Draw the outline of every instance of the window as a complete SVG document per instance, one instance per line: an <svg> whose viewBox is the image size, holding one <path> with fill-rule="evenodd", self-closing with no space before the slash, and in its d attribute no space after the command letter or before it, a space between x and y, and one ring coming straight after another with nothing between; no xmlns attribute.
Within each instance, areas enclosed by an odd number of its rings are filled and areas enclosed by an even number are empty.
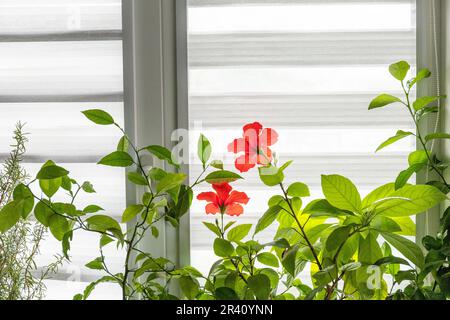
<svg viewBox="0 0 450 320"><path fill-rule="evenodd" d="M72 175L82 182L87 180L93 183L98 193L81 198L79 205L95 203L104 208L109 215L120 216L125 204L125 185L124 174L119 170L96 166L99 157L113 151L119 138L115 130L97 127L86 121L80 111L94 107L104 109L109 112L119 121L123 122L122 24L120 0L0 0L0 89L0 157L9 150L10 138L14 124L18 119L26 124L26 131L30 132L25 168L31 176L35 175L41 164L50 158L71 170ZM48 281L47 299L71 299L75 293L81 292L88 283L98 278L95 272L83 266L98 256L97 236L84 233L78 233L71 249L72 261L62 267L55 279ZM42 246L40 261L42 267L55 260L53 255L61 251L59 243L49 236L46 244ZM101 290L95 292L94 297L106 299L120 297L117 286L102 285ZM120 252L110 247L107 253L110 263L121 263Z"/></svg>
<svg viewBox="0 0 450 320"><path fill-rule="evenodd" d="M372 98L381 92L400 94L398 84L391 79L386 69L394 61L403 59L415 64L416 48L415 0L378 1L364 0L345 1L269 0L190 0L188 6L189 94L190 130L203 131L214 143L214 156L220 159L225 157L227 165L232 166L232 156L221 153L232 139L240 135L242 124L258 121L279 131L280 137L276 150L282 160L294 159L294 163L287 172L288 180L296 179L309 184L314 198L321 197L320 174L341 174L353 180L364 193L395 179L396 174L404 168L406 155L415 148L415 139L404 140L403 144L376 155L374 151L381 141L392 135L394 129L415 130L402 109L394 109L368 112L368 105ZM213 219L205 215L202 204L195 201L191 218L191 260L193 265L204 271L216 259L211 252L213 236L200 222ZM248 192L251 201L239 221L243 223L255 223L266 208L267 195L254 172L244 175L246 181L238 183L239 189ZM202 167L197 165L190 168L191 180L197 177ZM273 228L260 236L261 241L269 241L274 232Z"/></svg>

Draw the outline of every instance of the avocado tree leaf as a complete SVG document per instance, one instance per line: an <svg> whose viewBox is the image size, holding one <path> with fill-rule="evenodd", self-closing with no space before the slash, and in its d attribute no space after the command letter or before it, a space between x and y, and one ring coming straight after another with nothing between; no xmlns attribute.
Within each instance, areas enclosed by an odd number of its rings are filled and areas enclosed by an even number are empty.
<svg viewBox="0 0 450 320"><path fill-rule="evenodd" d="M410 66L408 62L404 61L399 61L399 62L392 64L389 67L389 71L393 77L400 81L403 81L406 77L410 69Z"/></svg>
<svg viewBox="0 0 450 320"><path fill-rule="evenodd" d="M336 175L322 175L322 189L325 196L329 203L336 207L340 209L347 210L353 212L359 212L361 209L361 198L359 193L355 185L348 179L342 176Z"/></svg>
<svg viewBox="0 0 450 320"><path fill-rule="evenodd" d="M411 241L399 235L388 233L383 232L381 234L386 241L399 251L402 255L413 263L422 270L425 262L424 255L422 251L418 245Z"/></svg>
<svg viewBox="0 0 450 320"><path fill-rule="evenodd" d="M402 100L396 97L389 94L381 94L372 100L369 106L369 110L375 109L377 108L381 108L394 103L402 103Z"/></svg>
<svg viewBox="0 0 450 320"><path fill-rule="evenodd" d="M411 132L407 132L400 130L396 133L396 134L388 139L379 146L376 151L377 152L392 144L409 136L415 135Z"/></svg>
<svg viewBox="0 0 450 320"><path fill-rule="evenodd" d="M108 113L102 110L97 109L93 109L91 110L87 110L82 112L88 119L95 123L99 125L110 125L114 124L114 120L112 116Z"/></svg>

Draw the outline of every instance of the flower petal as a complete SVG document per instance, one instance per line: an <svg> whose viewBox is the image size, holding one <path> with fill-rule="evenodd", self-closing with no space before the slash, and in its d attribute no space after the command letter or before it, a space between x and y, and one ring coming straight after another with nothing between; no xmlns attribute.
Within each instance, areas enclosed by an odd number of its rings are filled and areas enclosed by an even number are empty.
<svg viewBox="0 0 450 320"><path fill-rule="evenodd" d="M258 137L263 127L259 122L255 122L246 125L243 127L244 135L245 136L247 136L247 133L254 134L256 134Z"/></svg>
<svg viewBox="0 0 450 320"><path fill-rule="evenodd" d="M216 214L220 212L220 211L219 207L216 204L210 203L206 205L205 210L207 214Z"/></svg>
<svg viewBox="0 0 450 320"><path fill-rule="evenodd" d="M240 216L244 211L243 207L239 204L232 204L228 206L227 206L226 210L226 214L230 215L231 216Z"/></svg>
<svg viewBox="0 0 450 320"><path fill-rule="evenodd" d="M255 167L257 162L257 158L256 155L252 155L246 154L248 155L243 155L239 157L235 160L235 168L241 172L247 172L251 169Z"/></svg>
<svg viewBox="0 0 450 320"><path fill-rule="evenodd" d="M249 198L245 192L233 191L232 191L225 204L227 206L235 203L239 203L246 204L249 202Z"/></svg>
<svg viewBox="0 0 450 320"><path fill-rule="evenodd" d="M218 201L217 194L213 192L202 192L204 193L200 193L197 197L198 200L211 202L213 203L217 203Z"/></svg>
<svg viewBox="0 0 450 320"><path fill-rule="evenodd" d="M262 130L259 140L261 146L271 146L275 144L278 140L279 135L278 134L276 131L270 128L266 128Z"/></svg>
<svg viewBox="0 0 450 320"><path fill-rule="evenodd" d="M232 187L227 183L221 183L219 184L213 184L212 186L215 191L216 191L218 198L218 204L219 206L224 204L230 193L232 189Z"/></svg>
<svg viewBox="0 0 450 320"><path fill-rule="evenodd" d="M233 153L246 152L249 150L249 146L247 141L245 139L241 138L237 139L236 138L233 142L228 145L228 151Z"/></svg>
<svg viewBox="0 0 450 320"><path fill-rule="evenodd" d="M267 147L264 147L260 149L261 150L259 151L264 153L264 155L260 154L257 159L257 163L261 165L267 165L271 163L272 159L272 153L271 149Z"/></svg>

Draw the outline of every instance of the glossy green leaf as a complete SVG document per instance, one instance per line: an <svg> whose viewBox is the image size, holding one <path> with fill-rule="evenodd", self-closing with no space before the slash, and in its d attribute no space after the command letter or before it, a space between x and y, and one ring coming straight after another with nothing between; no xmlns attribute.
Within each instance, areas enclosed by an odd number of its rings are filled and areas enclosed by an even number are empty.
<svg viewBox="0 0 450 320"><path fill-rule="evenodd" d="M280 206L274 206L269 208L259 220L256 226L255 230L255 234L256 234L264 230L272 224L276 219L278 215L282 209Z"/></svg>
<svg viewBox="0 0 450 320"><path fill-rule="evenodd" d="M264 167L260 167L258 168L259 174L261 180L266 186L273 187L278 185L284 181L285 175L284 177L284 172L280 169L273 166L268 166Z"/></svg>
<svg viewBox="0 0 450 320"><path fill-rule="evenodd" d="M182 173L168 173L157 185L156 189L158 193L162 193L179 186L186 180L186 175Z"/></svg>
<svg viewBox="0 0 450 320"><path fill-rule="evenodd" d="M224 170L219 170L221 171L216 171L211 173L206 176L205 181L211 184L224 183L228 183L243 179L241 176L233 172L228 171Z"/></svg>
<svg viewBox="0 0 450 320"><path fill-rule="evenodd" d="M347 210L353 212L359 212L361 209L361 198L359 193L357 189L353 183L348 179L342 176L336 175L322 175L322 189L325 196L329 203L336 207L340 209Z"/></svg>
<svg viewBox="0 0 450 320"><path fill-rule="evenodd" d="M425 79L430 77L431 76L431 72L427 69L422 69L417 73L416 77L411 80L408 84L409 84L409 88L411 88L417 83Z"/></svg>
<svg viewBox="0 0 450 320"><path fill-rule="evenodd" d="M36 177L39 180L50 180L60 178L69 174L69 171L61 167L54 165L44 165L38 173Z"/></svg>
<svg viewBox="0 0 450 320"><path fill-rule="evenodd" d="M211 160L210 166L217 169L222 170L224 170L224 165L222 161L218 160L213 160L212 162Z"/></svg>
<svg viewBox="0 0 450 320"><path fill-rule="evenodd" d="M180 168L180 165L173 160L173 156L171 151L166 148L162 146L157 145L154 145L144 148L159 159L165 161L169 164L175 167Z"/></svg>
<svg viewBox="0 0 450 320"><path fill-rule="evenodd" d="M125 136L123 136L119 141L116 151L119 151L128 153L130 145L129 142L128 138Z"/></svg>
<svg viewBox="0 0 450 320"><path fill-rule="evenodd" d="M9 230L20 220L22 211L23 203L23 201L12 201L3 207L0 211L0 233L3 233Z"/></svg>
<svg viewBox="0 0 450 320"><path fill-rule="evenodd" d="M309 188L306 184L298 182L291 184L287 190L287 194L291 197L308 197L310 196L310 192Z"/></svg>
<svg viewBox="0 0 450 320"><path fill-rule="evenodd" d="M252 224L243 224L235 227L228 232L227 237L228 240L234 242L239 242L245 238L248 234L249 233L251 228L252 228Z"/></svg>
<svg viewBox="0 0 450 320"><path fill-rule="evenodd" d="M69 231L70 231L70 227L68 222L66 218L62 216L55 214L49 218L48 222L50 231L57 240L62 241L65 234Z"/></svg>
<svg viewBox="0 0 450 320"><path fill-rule="evenodd" d="M382 251L380 246L377 240L377 235L373 232L371 230L365 238L362 234L359 238L358 261L364 264L373 265L377 261L383 257Z"/></svg>
<svg viewBox="0 0 450 320"><path fill-rule="evenodd" d="M88 214L90 214L95 213L100 211L104 211L104 209L96 205L90 205L88 206L83 209L83 213Z"/></svg>
<svg viewBox="0 0 450 320"><path fill-rule="evenodd" d="M270 280L266 275L262 274L258 274L249 277L247 283L248 287L252 290L258 300L267 300L269 297L271 290L271 285Z"/></svg>
<svg viewBox="0 0 450 320"><path fill-rule="evenodd" d="M364 198L362 202L362 206L363 208L367 208L371 206L378 201L389 197L395 192L395 185L394 183L390 183L388 184L387 184L377 188L371 192Z"/></svg>
<svg viewBox="0 0 450 320"><path fill-rule="evenodd" d="M28 187L23 184L20 184L14 189L13 194L13 198L17 203L22 202L21 206L17 206L18 209L21 209L21 214L22 218L26 219L32 211L34 206L34 197L32 193Z"/></svg>
<svg viewBox="0 0 450 320"><path fill-rule="evenodd" d="M97 109L93 109L91 110L87 110L82 112L88 119L95 123L99 125L110 125L114 124L114 120L112 116L106 112L102 110Z"/></svg>
<svg viewBox="0 0 450 320"><path fill-rule="evenodd" d="M54 213L51 208L51 204L47 200L43 200L36 204L34 211L34 214L37 220L43 225L47 227L49 226L49 220L50 218Z"/></svg>
<svg viewBox="0 0 450 320"><path fill-rule="evenodd" d="M234 248L232 244L228 241L221 238L216 238L213 246L215 254L220 257L228 257L232 255L234 251Z"/></svg>
<svg viewBox="0 0 450 320"><path fill-rule="evenodd" d="M396 97L389 94L381 94L372 100L369 106L369 110L370 110L387 106L388 105L395 103L400 103L403 101L402 100Z"/></svg>
<svg viewBox="0 0 450 320"><path fill-rule="evenodd" d="M387 256L389 257L384 257L376 261L374 264L375 265L379 266L393 264L401 264L409 266L411 265L405 260L404 259L392 256Z"/></svg>
<svg viewBox="0 0 450 320"><path fill-rule="evenodd" d="M406 186L398 190L391 194L392 200L380 204L376 209L377 214L381 214L390 217L411 216L425 211L433 207L447 198L441 191L434 187L426 185L406 185Z"/></svg>
<svg viewBox="0 0 450 320"><path fill-rule="evenodd" d="M413 103L413 107L415 111L418 111L432 103L435 102L441 98L439 97L426 96L419 98Z"/></svg>
<svg viewBox="0 0 450 320"><path fill-rule="evenodd" d="M387 233L381 233L384 239L401 253L405 257L417 266L422 269L424 266L424 256L422 251L418 245L411 241L401 236L395 234Z"/></svg>
<svg viewBox="0 0 450 320"><path fill-rule="evenodd" d="M279 266L279 262L277 257L273 254L269 252L264 252L259 254L258 254L257 258L258 262L262 263L262 264L276 268L280 267Z"/></svg>
<svg viewBox="0 0 450 320"><path fill-rule="evenodd" d="M392 137L391 137L384 142L377 148L376 152L377 152L392 144L409 136L411 136L414 134L411 132L407 132L400 130L396 133L396 135Z"/></svg>
<svg viewBox="0 0 450 320"><path fill-rule="evenodd" d="M284 255L282 259L282 264L284 268L292 277L296 277L296 272L297 254L299 249L298 246L293 246L295 247L290 248Z"/></svg>
<svg viewBox="0 0 450 320"><path fill-rule="evenodd" d="M119 223L114 219L108 216L104 215L96 215L86 219L86 221L90 229L96 231L102 232L111 231L116 237L120 238L124 237L123 236Z"/></svg>
<svg viewBox="0 0 450 320"><path fill-rule="evenodd" d="M136 172L129 172L127 175L128 180L134 184L141 186L147 186L147 180L140 174Z"/></svg>
<svg viewBox="0 0 450 320"><path fill-rule="evenodd" d="M370 227L377 230L378 231L384 232L388 232L392 233L401 231L401 227L393 219L383 216L379 215L375 217L374 217L370 224Z"/></svg>
<svg viewBox="0 0 450 320"><path fill-rule="evenodd" d="M430 134L425 137L426 142L427 142L438 139L450 139L450 134L444 133L432 133L434 134Z"/></svg>
<svg viewBox="0 0 450 320"><path fill-rule="evenodd" d="M351 228L348 226L343 226L337 228L331 232L326 241L326 247L327 251L332 252L336 250L346 241L349 236Z"/></svg>
<svg viewBox="0 0 450 320"><path fill-rule="evenodd" d="M122 223L126 223L134 219L137 215L143 211L145 207L142 205L131 205L126 208L122 216Z"/></svg>
<svg viewBox="0 0 450 320"><path fill-rule="evenodd" d="M103 259L100 257L97 258L90 262L85 265L88 268L94 270L103 270Z"/></svg>
<svg viewBox="0 0 450 320"><path fill-rule="evenodd" d="M134 162L132 158L128 153L120 151L116 151L106 156L99 161L98 164L107 166L118 167L128 167L134 164Z"/></svg>
<svg viewBox="0 0 450 320"><path fill-rule="evenodd" d="M389 71L393 77L400 81L403 81L406 77L410 69L410 65L405 61L399 61L399 62L392 64L389 67Z"/></svg>
<svg viewBox="0 0 450 320"><path fill-rule="evenodd" d="M219 237L221 237L222 236L220 230L218 226L212 223L204 222L202 222L207 228Z"/></svg>

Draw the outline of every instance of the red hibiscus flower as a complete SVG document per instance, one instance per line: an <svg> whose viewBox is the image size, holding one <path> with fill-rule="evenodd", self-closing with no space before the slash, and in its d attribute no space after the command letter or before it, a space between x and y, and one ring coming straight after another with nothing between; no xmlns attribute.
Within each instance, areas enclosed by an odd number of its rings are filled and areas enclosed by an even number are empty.
<svg viewBox="0 0 450 320"><path fill-rule="evenodd" d="M235 139L228 147L228 151L236 154L244 152L244 153L235 160L235 167L241 172L246 172L255 167L257 164L262 165L267 165L271 163L272 159L272 152L269 147L275 144L278 140L278 135L276 131L270 128L265 128L258 122L253 122L255 123L248 124L243 127L243 138Z"/></svg>
<svg viewBox="0 0 450 320"><path fill-rule="evenodd" d="M197 197L198 200L203 200L209 202L206 206L206 214L215 214L219 213L223 214L227 214L231 216L240 216L243 212L243 208L241 204L247 204L249 200L248 196L244 192L232 191L232 187L227 183L222 183L218 184L213 184L212 186L215 192L206 192L200 193Z"/></svg>

